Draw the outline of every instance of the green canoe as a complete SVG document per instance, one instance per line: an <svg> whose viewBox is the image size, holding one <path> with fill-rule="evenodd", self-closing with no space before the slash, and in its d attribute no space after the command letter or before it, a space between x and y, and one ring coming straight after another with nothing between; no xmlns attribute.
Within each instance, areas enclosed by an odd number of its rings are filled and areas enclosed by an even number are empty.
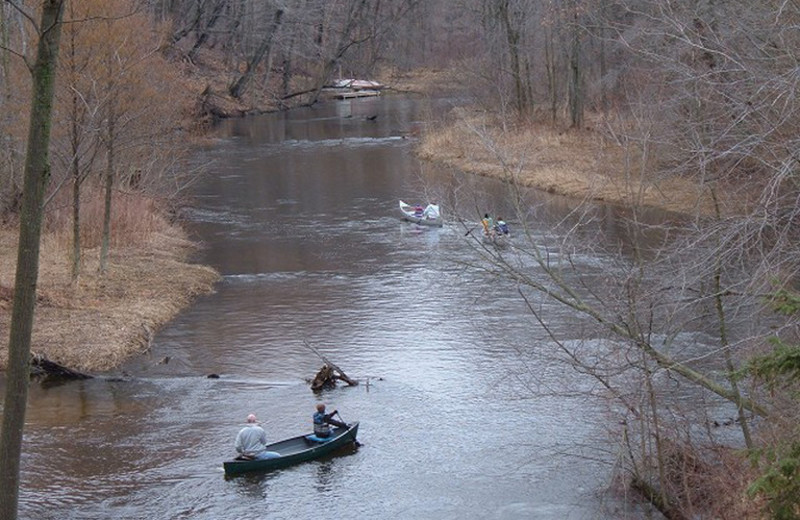
<svg viewBox="0 0 800 520"><path fill-rule="evenodd" d="M236 459L223 462L226 477L243 473L268 471L315 459L335 451L344 446L355 442L359 423L356 422L345 427L333 428L331 436L323 442L312 440L312 435L308 434L292 438L267 445L266 450L280 453L280 457L266 459L250 460Z"/></svg>

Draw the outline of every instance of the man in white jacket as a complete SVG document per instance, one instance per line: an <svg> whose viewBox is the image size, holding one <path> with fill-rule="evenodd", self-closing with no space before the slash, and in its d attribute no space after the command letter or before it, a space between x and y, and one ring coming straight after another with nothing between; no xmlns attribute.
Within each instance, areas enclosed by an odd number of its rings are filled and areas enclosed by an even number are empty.
<svg viewBox="0 0 800 520"><path fill-rule="evenodd" d="M263 459L279 457L279 453L266 450L266 435L265 431L258 423L256 416L250 413L247 418L247 424L239 432L236 438L235 444L235 448L240 457L247 459Z"/></svg>
<svg viewBox="0 0 800 520"><path fill-rule="evenodd" d="M423 213L424 216L429 219L438 219L440 216L440 210L439 206L435 203L428 204Z"/></svg>

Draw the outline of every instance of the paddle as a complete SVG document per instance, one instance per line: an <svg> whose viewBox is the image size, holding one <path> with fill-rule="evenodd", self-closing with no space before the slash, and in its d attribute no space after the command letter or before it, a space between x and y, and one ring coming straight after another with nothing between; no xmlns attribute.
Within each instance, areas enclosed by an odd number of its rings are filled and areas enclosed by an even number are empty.
<svg viewBox="0 0 800 520"><path fill-rule="evenodd" d="M338 416L342 423L346 425L345 426L349 428L349 426L345 420L342 417L339 413L337 409L335 412L336 417L337 416Z"/></svg>

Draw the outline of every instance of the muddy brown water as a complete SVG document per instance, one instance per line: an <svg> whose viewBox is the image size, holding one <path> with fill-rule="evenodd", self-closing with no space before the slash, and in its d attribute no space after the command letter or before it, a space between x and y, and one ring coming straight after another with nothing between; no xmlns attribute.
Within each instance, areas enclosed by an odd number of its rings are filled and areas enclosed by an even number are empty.
<svg viewBox="0 0 800 520"><path fill-rule="evenodd" d="M192 233L206 244L198 259L219 269L223 276L214 294L203 297L157 334L151 353L131 361L112 375L124 374L123 381L103 377L51 387L32 385L22 461L21 518L166 519L314 518L322 516L368 519L530 518L545 519L638 518L640 513L610 489L613 449L604 431L605 419L590 401L565 395L583 384L572 370L558 363L525 365L525 351L544 339L513 288L463 266L476 256L460 225L452 222L440 229L422 229L398 220L397 199L413 202L469 184L473 199L495 208L504 208L504 187L487 180L456 180L416 161L406 134L449 103L383 97L336 102L309 109L221 123L214 144L197 153L196 162L208 165L210 173L191 188L196 199L185 215ZM272 440L293 436L308 430L314 406L320 399L339 410L345 421L360 421L360 448L264 475L224 479L221 462L232 455L233 440L247 413L256 412ZM306 382L322 364L303 341L313 345L363 384L314 396ZM569 331L571 315L553 307L549 317L556 326ZM536 202L557 217L566 210L564 202L544 198ZM612 213L600 225L614 226Z"/></svg>

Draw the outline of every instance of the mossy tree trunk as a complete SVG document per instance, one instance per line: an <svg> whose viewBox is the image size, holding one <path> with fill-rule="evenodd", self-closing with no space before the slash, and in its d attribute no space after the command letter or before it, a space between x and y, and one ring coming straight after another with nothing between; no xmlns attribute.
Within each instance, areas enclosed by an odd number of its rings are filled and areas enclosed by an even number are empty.
<svg viewBox="0 0 800 520"><path fill-rule="evenodd" d="M19 496L20 461L29 381L31 340L38 276L38 265L45 190L50 176L49 150L56 69L65 0L44 0L42 4L39 40L36 60L32 68L32 98L23 190L14 299L12 314L2 427L0 438L0 520L16 520Z"/></svg>

